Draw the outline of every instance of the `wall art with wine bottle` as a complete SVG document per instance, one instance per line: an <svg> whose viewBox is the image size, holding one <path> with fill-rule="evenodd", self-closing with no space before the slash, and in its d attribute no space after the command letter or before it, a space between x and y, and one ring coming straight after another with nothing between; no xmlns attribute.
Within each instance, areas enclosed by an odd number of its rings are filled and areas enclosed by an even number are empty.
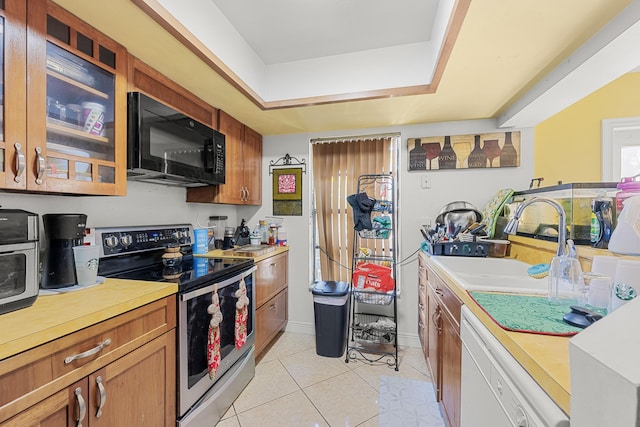
<svg viewBox="0 0 640 427"><path fill-rule="evenodd" d="M520 131L513 132L500 132L480 134L453 135L434 137L408 138L408 171L415 171L459 169L489 168L516 167L520 166Z"/></svg>

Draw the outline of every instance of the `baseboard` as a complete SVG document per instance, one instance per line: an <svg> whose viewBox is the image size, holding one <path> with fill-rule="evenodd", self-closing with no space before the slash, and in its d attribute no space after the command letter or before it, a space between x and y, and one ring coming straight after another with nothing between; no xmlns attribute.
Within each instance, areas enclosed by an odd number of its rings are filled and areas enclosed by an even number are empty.
<svg viewBox="0 0 640 427"><path fill-rule="evenodd" d="M313 323L301 322L297 322L289 320L286 325L285 330L287 332L299 333L311 335L315 335L315 324Z"/></svg>
<svg viewBox="0 0 640 427"><path fill-rule="evenodd" d="M398 341L400 345L400 347L405 347L420 348L421 344L418 335L416 334L398 333Z"/></svg>
<svg viewBox="0 0 640 427"><path fill-rule="evenodd" d="M285 329L286 332L299 333L311 335L315 335L315 323L300 322L288 321L287 325ZM407 347L420 348L421 344L419 338L417 334L398 333L398 341L401 347Z"/></svg>

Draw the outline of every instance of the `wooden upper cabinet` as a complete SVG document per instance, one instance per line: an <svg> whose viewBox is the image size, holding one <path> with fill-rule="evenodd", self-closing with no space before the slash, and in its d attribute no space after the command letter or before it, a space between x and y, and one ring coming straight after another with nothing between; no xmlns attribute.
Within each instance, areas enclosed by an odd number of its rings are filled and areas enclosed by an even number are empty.
<svg viewBox="0 0 640 427"><path fill-rule="evenodd" d="M1 11L3 31L2 67L2 106L4 114L0 142L0 188L45 192L76 194L123 195L126 191L126 85L127 56L124 48L53 3L42 0L5 0Z"/></svg>
<svg viewBox="0 0 640 427"><path fill-rule="evenodd" d="M225 184L214 188L217 190L214 199L217 203L240 204L244 204L244 168L243 147L244 125L223 111L219 111L219 131L225 135L226 141L225 178Z"/></svg>
<svg viewBox="0 0 640 427"><path fill-rule="evenodd" d="M130 55L128 62L129 66L128 77L128 91L137 92L142 92L196 120L213 128L218 130L217 115L217 109L182 87L161 73L139 59Z"/></svg>
<svg viewBox="0 0 640 427"><path fill-rule="evenodd" d="M251 205L261 205L262 188L261 164L262 166L262 136L253 130L245 126L244 129L243 152L244 166L244 182L246 194L245 203Z"/></svg>
<svg viewBox="0 0 640 427"><path fill-rule="evenodd" d="M0 10L1 41L0 46L0 85L0 188L15 189L26 189L26 151L27 147L26 126L26 57L26 18L27 10L25 1L10 1L4 1L4 9Z"/></svg>
<svg viewBox="0 0 640 427"><path fill-rule="evenodd" d="M250 205L261 205L262 187L262 136L220 109L218 115L219 131L226 135L226 177L224 185L195 188L188 188L187 193L187 202L193 202Z"/></svg>

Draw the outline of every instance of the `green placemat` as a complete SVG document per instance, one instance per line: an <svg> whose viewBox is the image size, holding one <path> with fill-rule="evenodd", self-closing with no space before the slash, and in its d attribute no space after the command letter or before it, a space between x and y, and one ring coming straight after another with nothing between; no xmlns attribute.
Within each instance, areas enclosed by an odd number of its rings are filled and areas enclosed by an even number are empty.
<svg viewBox="0 0 640 427"><path fill-rule="evenodd" d="M502 328L511 331L543 334L550 335L569 336L577 334L583 329L566 324L563 320L563 315L571 311L570 304L555 303L548 301L547 297L474 291L468 293L492 319ZM605 315L607 311L587 306L587 308Z"/></svg>

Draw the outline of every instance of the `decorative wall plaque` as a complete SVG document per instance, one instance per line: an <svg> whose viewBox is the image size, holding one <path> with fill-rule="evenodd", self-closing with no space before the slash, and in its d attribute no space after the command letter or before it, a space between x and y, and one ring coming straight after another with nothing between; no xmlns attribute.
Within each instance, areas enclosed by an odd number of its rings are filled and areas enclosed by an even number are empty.
<svg viewBox="0 0 640 427"><path fill-rule="evenodd" d="M281 215L302 216L302 168L288 168L286 169L276 169L272 171L273 175L273 215Z"/></svg>
<svg viewBox="0 0 640 427"><path fill-rule="evenodd" d="M408 171L414 171L461 169L486 168L516 167L520 166L520 131L477 134L455 135L432 137L408 138Z"/></svg>

